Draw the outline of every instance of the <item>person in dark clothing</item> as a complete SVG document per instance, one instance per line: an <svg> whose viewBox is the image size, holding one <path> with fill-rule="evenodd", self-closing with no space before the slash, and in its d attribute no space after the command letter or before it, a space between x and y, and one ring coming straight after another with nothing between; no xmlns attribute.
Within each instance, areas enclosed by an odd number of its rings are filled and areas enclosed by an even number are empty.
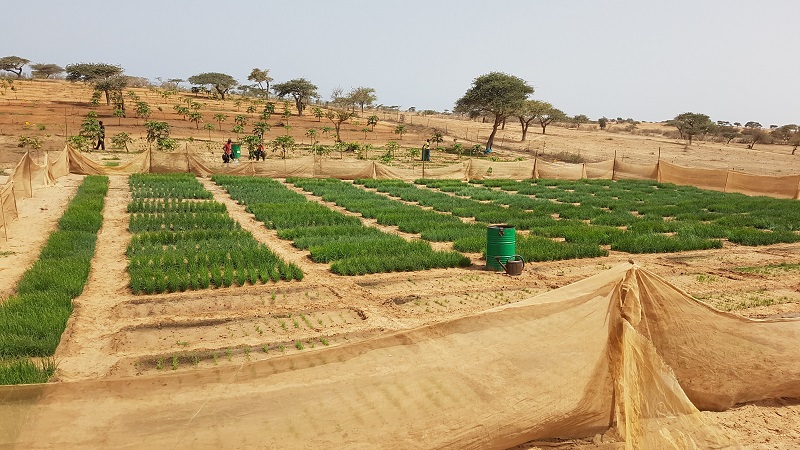
<svg viewBox="0 0 800 450"><path fill-rule="evenodd" d="M97 144L95 145L94 149L97 150L102 148L103 151L105 151L105 146L104 142L105 134L105 128L102 121L99 121L99 132Z"/></svg>

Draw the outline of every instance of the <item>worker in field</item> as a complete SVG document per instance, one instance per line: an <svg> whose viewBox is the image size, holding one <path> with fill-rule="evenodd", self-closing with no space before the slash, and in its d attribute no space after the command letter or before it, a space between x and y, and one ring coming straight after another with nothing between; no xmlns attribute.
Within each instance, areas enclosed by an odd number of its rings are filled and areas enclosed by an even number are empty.
<svg viewBox="0 0 800 450"><path fill-rule="evenodd" d="M222 154L223 163L229 163L231 159L232 155L232 141L229 137L226 144L223 147L223 156Z"/></svg>
<svg viewBox="0 0 800 450"><path fill-rule="evenodd" d="M430 161L430 139L427 139L425 143L422 146L422 161Z"/></svg>
<svg viewBox="0 0 800 450"><path fill-rule="evenodd" d="M99 127L98 140L94 148L94 150L98 150L102 148L103 151L105 151L105 146L104 142L105 134L105 129L104 125L102 121L99 121Z"/></svg>

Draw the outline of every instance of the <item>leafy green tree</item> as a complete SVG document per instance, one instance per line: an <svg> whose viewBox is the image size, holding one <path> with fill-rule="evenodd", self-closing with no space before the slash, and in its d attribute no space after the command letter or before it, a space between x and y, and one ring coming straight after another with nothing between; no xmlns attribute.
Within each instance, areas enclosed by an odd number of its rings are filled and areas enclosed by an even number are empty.
<svg viewBox="0 0 800 450"><path fill-rule="evenodd" d="M172 108L176 111L177 114L182 116L185 121L190 112L189 108L181 105L176 105Z"/></svg>
<svg viewBox="0 0 800 450"><path fill-rule="evenodd" d="M608 119L605 117L600 117L602 118L598 119L598 124L601 130L605 130L607 125Z"/></svg>
<svg viewBox="0 0 800 450"><path fill-rule="evenodd" d="M487 148L491 148L499 125L521 107L526 98L535 91L527 82L518 77L499 72L492 72L475 79L471 88L456 102L455 111L461 113L465 113L473 118L487 115L494 116L493 127L486 144Z"/></svg>
<svg viewBox="0 0 800 450"><path fill-rule="evenodd" d="M275 110L275 104L272 102L268 102L265 106L260 116L260 117L262 121L266 121L270 119L272 114L274 114Z"/></svg>
<svg viewBox="0 0 800 450"><path fill-rule="evenodd" d="M118 118L118 126L121 126L121 118L126 116L124 110L117 108L115 108L112 114L114 118L115 117Z"/></svg>
<svg viewBox="0 0 800 450"><path fill-rule="evenodd" d="M202 114L198 111L193 111L189 113L188 118L190 122L192 122L196 123L196 127L199 131L199 123L202 122L203 118Z"/></svg>
<svg viewBox="0 0 800 450"><path fill-rule="evenodd" d="M321 128L321 131L323 136L331 134L329 133L335 130L334 129L333 127L332 127L325 126Z"/></svg>
<svg viewBox="0 0 800 450"><path fill-rule="evenodd" d="M234 117L234 122L238 125L242 126L243 127L247 125L248 121L248 117L244 115L239 114Z"/></svg>
<svg viewBox="0 0 800 450"><path fill-rule="evenodd" d="M266 132L270 130L270 126L267 122L261 121L260 122L256 122L254 125L253 134L259 136L263 136Z"/></svg>
<svg viewBox="0 0 800 450"><path fill-rule="evenodd" d="M228 116L222 113L215 113L213 117L218 123L220 131L222 128L222 122L226 121L228 117Z"/></svg>
<svg viewBox="0 0 800 450"><path fill-rule="evenodd" d="M371 126L372 128L373 131L374 129L374 128L377 124L379 120L379 117L375 115L371 115L373 116L368 117L367 124Z"/></svg>
<svg viewBox="0 0 800 450"><path fill-rule="evenodd" d="M375 93L375 89L367 87L358 87L351 90L348 96L352 103L360 106L362 115L363 113L365 105L370 105L377 100Z"/></svg>
<svg viewBox="0 0 800 450"><path fill-rule="evenodd" d="M33 78L44 78L46 79L60 74L65 72L64 68L55 64L32 64L30 66Z"/></svg>
<svg viewBox="0 0 800 450"><path fill-rule="evenodd" d="M174 149L175 141L170 138L170 127L167 122L151 121L144 122L147 133L146 139L148 143L153 144L154 142L159 150L169 150Z"/></svg>
<svg viewBox="0 0 800 450"><path fill-rule="evenodd" d="M313 84L304 78L299 78L288 81L284 83L274 84L273 89L278 96L283 97L290 94L294 99L296 108L299 116L302 116L303 111L311 99L319 97L317 90L317 86Z"/></svg>
<svg viewBox="0 0 800 450"><path fill-rule="evenodd" d="M366 141L368 133L372 132L372 129L368 127L365 127L360 130L364 133L364 140Z"/></svg>
<svg viewBox="0 0 800 450"><path fill-rule="evenodd" d="M212 72L207 73L203 73L191 76L187 80L192 84L202 86L212 86L223 100L225 100L225 95L234 87L238 85L238 82L230 75L222 73Z"/></svg>
<svg viewBox="0 0 800 450"><path fill-rule="evenodd" d="M431 137L431 141L436 144L437 144L437 147L444 141L443 136L441 132L435 132L433 136Z"/></svg>
<svg viewBox="0 0 800 450"><path fill-rule="evenodd" d="M135 112L137 116L146 120L152 115L152 111L148 103L139 100L136 104Z"/></svg>
<svg viewBox="0 0 800 450"><path fill-rule="evenodd" d="M399 150L400 146L396 141L390 141L385 144L384 148L386 149L388 154L393 158L394 158L396 151Z"/></svg>
<svg viewBox="0 0 800 450"><path fill-rule="evenodd" d="M128 133L124 132L120 132L111 137L111 142L113 147L119 149L123 148L127 151L129 151L128 144L132 143L134 140L130 137Z"/></svg>
<svg viewBox="0 0 800 450"><path fill-rule="evenodd" d="M289 124L289 120L291 116L291 111L289 107L289 103L288 101L284 103L284 106L283 111L281 116L285 121L287 125Z"/></svg>
<svg viewBox="0 0 800 450"><path fill-rule="evenodd" d="M572 122L576 124L576 129L579 130L581 124L584 124L589 122L589 120L588 116L581 114L572 117Z"/></svg>
<svg viewBox="0 0 800 450"><path fill-rule="evenodd" d="M751 121L747 121L744 126L745 128L756 129L760 129L763 127L762 126L759 122Z"/></svg>
<svg viewBox="0 0 800 450"><path fill-rule="evenodd" d="M282 155L281 158L285 160L287 152L295 147L295 143L294 139L290 136L286 135L282 135L275 138L271 143L273 151L280 150Z"/></svg>
<svg viewBox="0 0 800 450"><path fill-rule="evenodd" d="M314 107L312 110L313 115L318 119L318 122L320 122L322 117L326 116L325 115L321 108L318 107Z"/></svg>
<svg viewBox="0 0 800 450"><path fill-rule="evenodd" d="M17 74L17 78L21 78L22 74L23 68L26 64L30 63L30 60L16 56L8 56L0 58L0 70L12 72Z"/></svg>
<svg viewBox="0 0 800 450"><path fill-rule="evenodd" d="M399 135L401 141L404 134L407 133L407 129L405 125L397 125L394 130L394 133Z"/></svg>
<svg viewBox="0 0 800 450"><path fill-rule="evenodd" d="M101 131L97 113L94 111L90 111L82 123L79 133L79 136L83 137L90 141L97 141L101 133Z"/></svg>
<svg viewBox="0 0 800 450"><path fill-rule="evenodd" d="M673 120L668 121L668 124L677 128L680 134L682 139L688 140L688 144L691 145L693 137L697 135L702 135L708 133L714 128L714 124L710 119L708 115L688 112L677 115Z"/></svg>
<svg viewBox="0 0 800 450"><path fill-rule="evenodd" d="M262 93L266 99L269 99L269 94L270 84L273 80L273 78L269 76L269 69L261 70L257 68L253 68L247 80L255 82Z"/></svg>
<svg viewBox="0 0 800 450"><path fill-rule="evenodd" d="M121 67L105 63L78 63L65 66L66 78L69 81L79 81L92 84L96 90L104 92L106 97L107 105L111 105L111 98L112 92L121 92L128 84L128 77L123 75L123 70Z"/></svg>
<svg viewBox="0 0 800 450"><path fill-rule="evenodd" d="M203 127L203 129L208 131L208 138L210 141L211 137L210 134L215 128L213 124L211 123L205 123Z"/></svg>
<svg viewBox="0 0 800 450"><path fill-rule="evenodd" d="M316 129L312 128L307 130L305 134L307 137L311 138L311 142L312 152L314 152L316 146L318 133Z"/></svg>

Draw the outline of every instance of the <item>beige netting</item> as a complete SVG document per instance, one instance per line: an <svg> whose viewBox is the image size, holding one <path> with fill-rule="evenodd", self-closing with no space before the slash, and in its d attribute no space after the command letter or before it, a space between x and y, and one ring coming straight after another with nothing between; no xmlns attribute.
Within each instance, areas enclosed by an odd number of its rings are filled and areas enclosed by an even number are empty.
<svg viewBox="0 0 800 450"><path fill-rule="evenodd" d="M658 176L658 164L644 165L629 163L620 160L616 160L614 167L614 174L613 178L616 180L633 179L650 179L655 180Z"/></svg>
<svg viewBox="0 0 800 450"><path fill-rule="evenodd" d="M13 181L11 181L0 187L0 226L3 230L4 237L8 239L8 224L18 218L18 213L13 185Z"/></svg>
<svg viewBox="0 0 800 450"><path fill-rule="evenodd" d="M695 186L704 189L724 191L726 185L729 172L725 170L683 167L663 161L658 164L658 181L661 182Z"/></svg>
<svg viewBox="0 0 800 450"><path fill-rule="evenodd" d="M534 178L534 161L502 162L496 162L488 160L472 160L469 170L468 179L512 179L521 180Z"/></svg>
<svg viewBox="0 0 800 450"><path fill-rule="evenodd" d="M586 177L583 164L575 164L537 160L535 166L535 178L549 178L554 179L577 180Z"/></svg>
<svg viewBox="0 0 800 450"><path fill-rule="evenodd" d="M18 164L16 165L10 178L14 183L13 189L19 198L28 198L33 196L33 188L40 186L45 186L53 184L54 180L50 175L47 165L38 165L32 158L27 151ZM45 163L47 163L47 155L45 152Z"/></svg>
<svg viewBox="0 0 800 450"><path fill-rule="evenodd" d="M152 152L148 150L136 156L130 161L114 167L105 165L98 163L87 157L78 151L67 146L64 151L68 153L67 157L70 173L90 175L125 175L135 173L145 173L150 172L151 166L151 156ZM187 170L184 167L183 171Z"/></svg>
<svg viewBox="0 0 800 450"><path fill-rule="evenodd" d="M608 160L606 161L602 161L584 164L586 174L586 178L593 179L606 179L610 180L613 179L614 171L614 160Z"/></svg>
<svg viewBox="0 0 800 450"><path fill-rule="evenodd" d="M733 171L728 172L727 182L725 188L726 192L736 192L751 195L767 195L779 198L797 198L799 190L798 186L800 183L800 175L782 176L770 176L756 175Z"/></svg>
<svg viewBox="0 0 800 450"><path fill-rule="evenodd" d="M353 344L313 350L235 367L179 372L157 376L0 388L0 445L23 448L152 447L367 448L505 448L533 440L604 435L604 440L622 441L627 449L675 449L736 447L721 430L707 420L696 407L720 409L739 401L800 396L800 320L754 321L722 313L701 304L657 276L635 266L623 265L566 287L479 314Z"/></svg>

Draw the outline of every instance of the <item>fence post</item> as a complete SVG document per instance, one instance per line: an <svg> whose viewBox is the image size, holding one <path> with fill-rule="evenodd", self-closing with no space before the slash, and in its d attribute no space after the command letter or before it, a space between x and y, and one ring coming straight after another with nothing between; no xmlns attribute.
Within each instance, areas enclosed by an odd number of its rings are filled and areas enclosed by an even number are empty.
<svg viewBox="0 0 800 450"><path fill-rule="evenodd" d="M614 157L612 165L612 180L615 180L615 172L616 164L617 152L615 148L614 153Z"/></svg>
<svg viewBox="0 0 800 450"><path fill-rule="evenodd" d="M5 219L5 212L4 203L1 191L0 194L0 220L2 220L2 225L4 230L5 240L8 241L8 225ZM13 186L12 188L12 194L13 192Z"/></svg>

